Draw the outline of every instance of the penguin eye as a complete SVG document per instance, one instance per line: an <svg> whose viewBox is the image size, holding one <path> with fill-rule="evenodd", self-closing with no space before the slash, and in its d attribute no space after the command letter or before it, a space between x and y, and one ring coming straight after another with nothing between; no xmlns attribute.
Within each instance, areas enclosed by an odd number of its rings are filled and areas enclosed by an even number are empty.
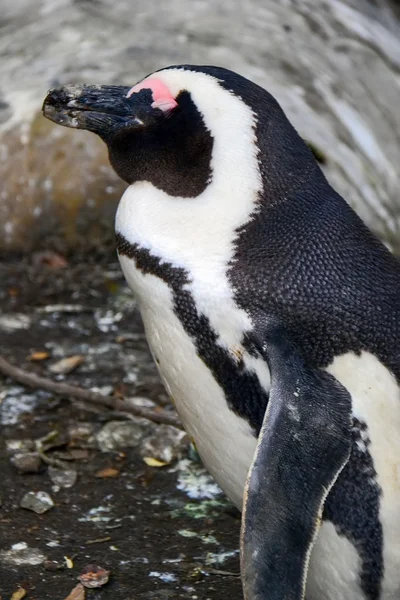
<svg viewBox="0 0 400 600"><path fill-rule="evenodd" d="M156 108L161 110L165 113L168 113L174 109L178 104L175 98L171 93L168 87L161 81L155 78L149 78L133 86L127 93L126 98L131 98L135 94L143 90L149 90L152 95L152 102L151 107L155 109Z"/></svg>

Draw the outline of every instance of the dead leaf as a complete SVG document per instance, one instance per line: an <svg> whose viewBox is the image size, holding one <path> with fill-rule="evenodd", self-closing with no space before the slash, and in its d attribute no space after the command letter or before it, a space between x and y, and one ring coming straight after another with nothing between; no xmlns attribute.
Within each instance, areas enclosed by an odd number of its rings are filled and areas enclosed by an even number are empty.
<svg viewBox="0 0 400 600"><path fill-rule="evenodd" d="M29 357L28 355L27 360L32 361L41 361L46 359L50 357L50 353L46 351L39 351L37 352L33 352Z"/></svg>
<svg viewBox="0 0 400 600"><path fill-rule="evenodd" d="M68 569L72 569L74 566L73 560L67 556L64 556L64 558L66 565Z"/></svg>
<svg viewBox="0 0 400 600"><path fill-rule="evenodd" d="M75 370L79 366L84 362L85 358L80 355L77 355L68 357L62 359L53 364L49 367L49 371L56 374L68 374Z"/></svg>
<svg viewBox="0 0 400 600"><path fill-rule="evenodd" d="M21 587L11 595L11 600L21 600L25 597L27 593L25 589Z"/></svg>
<svg viewBox="0 0 400 600"><path fill-rule="evenodd" d="M80 583L78 585L74 587L72 591L70 593L64 600L85 600L85 590L84 586Z"/></svg>
<svg viewBox="0 0 400 600"><path fill-rule="evenodd" d="M107 467L109 468L104 468L100 470L95 473L95 477L100 478L115 478L119 476L121 472L117 469L112 467Z"/></svg>
<svg viewBox="0 0 400 600"><path fill-rule="evenodd" d="M81 574L78 578L83 585L88 588L96 588L101 587L108 582L111 571L108 571L99 566L95 565L88 565Z"/></svg>
<svg viewBox="0 0 400 600"><path fill-rule="evenodd" d="M162 461L152 457L143 457L144 462L149 466L151 467L160 468L165 466L169 464L168 462Z"/></svg>

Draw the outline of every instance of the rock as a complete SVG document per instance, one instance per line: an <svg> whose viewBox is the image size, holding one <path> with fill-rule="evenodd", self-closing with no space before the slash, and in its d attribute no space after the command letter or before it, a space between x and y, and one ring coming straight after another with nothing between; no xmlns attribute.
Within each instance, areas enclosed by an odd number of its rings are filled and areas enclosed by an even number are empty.
<svg viewBox="0 0 400 600"><path fill-rule="evenodd" d="M84 442L85 446L89 439L93 436L95 429L94 423L90 422L78 422L68 427L68 435L73 445L78 445Z"/></svg>
<svg viewBox="0 0 400 600"><path fill-rule="evenodd" d="M82 585L88 588L98 588L103 586L109 581L109 577L111 572L106 570L99 566L95 565L89 565L84 568L81 574L78 578Z"/></svg>
<svg viewBox="0 0 400 600"><path fill-rule="evenodd" d="M5 441L7 451L12 454L17 453L28 453L33 450L34 450L35 446L35 441L28 439L10 439Z"/></svg>
<svg viewBox="0 0 400 600"><path fill-rule="evenodd" d="M183 431L168 425L158 425L153 433L142 442L141 447L141 455L145 457L149 456L168 464L177 458L181 454L184 449L188 448L190 441L189 436Z"/></svg>
<svg viewBox="0 0 400 600"><path fill-rule="evenodd" d="M16 425L21 419L22 421L24 413L31 413L43 400L49 398L48 392L36 391L25 393L22 388L15 387L5 390L5 395L0 404L0 423L4 426Z"/></svg>
<svg viewBox="0 0 400 600"><path fill-rule="evenodd" d="M44 568L48 571L56 571L64 569L65 567L64 563L60 563L59 561L48 559L50 560L45 560L43 564Z"/></svg>
<svg viewBox="0 0 400 600"><path fill-rule="evenodd" d="M46 492L42 491L35 492L31 491L25 494L22 499L20 503L20 507L30 510L38 514L42 514L54 507L54 503L50 496Z"/></svg>
<svg viewBox="0 0 400 600"><path fill-rule="evenodd" d="M0 551L0 560L4 564L12 566L33 565L37 565L42 564L45 559L45 555L37 548L29 548L25 542L20 542L12 546L10 550L6 551L4 550Z"/></svg>
<svg viewBox="0 0 400 600"><path fill-rule="evenodd" d="M9 459L13 465L19 472L24 473L38 473L41 467L41 460L39 456L36 452L30 452L28 453L17 453Z"/></svg>
<svg viewBox="0 0 400 600"><path fill-rule="evenodd" d="M138 447L147 430L148 424L143 425L142 420L138 422L134 421L110 421L97 433L96 438L99 447L102 452L116 451L131 447Z"/></svg>
<svg viewBox="0 0 400 600"><path fill-rule="evenodd" d="M323 168L329 180L349 201L372 228L399 249L400 212L398 205L397 167L400 162L400 112L398 108L398 73L400 62L399 8L396 1L344 0L340 1L306 0L299 2L268 0L249 0L233 9L229 2L216 6L211 0L189 3L178 0L166 0L162 4L136 0L134 12L129 0L92 2L38 0L40 4L21 2L9 9L13 17L1 35L6 54L0 66L0 79L8 84L3 87L0 108L0 137L2 196L0 206L0 249L28 249L55 235L69 247L103 245L114 236L111 225L116 205L124 186L109 167L105 145L91 133L58 127L40 116L40 106L48 88L72 82L104 83L132 85L146 74L167 65L183 63L217 64L232 68L267 88L279 101L301 134L325 161ZM68 23L68 33L60 39L59 22ZM26 61L25 50L30 47L30 60Z"/></svg>
<svg viewBox="0 0 400 600"><path fill-rule="evenodd" d="M77 471L74 469L66 469L64 470L53 466L49 466L48 470L48 474L53 484L61 488L68 488L72 487L75 483L77 479Z"/></svg>
<svg viewBox="0 0 400 600"><path fill-rule="evenodd" d="M9 315L5 314L5 315L0 316L0 329L1 329L7 332L13 332L18 330L29 329L31 323L31 319L26 315L13 313L15 314Z"/></svg>

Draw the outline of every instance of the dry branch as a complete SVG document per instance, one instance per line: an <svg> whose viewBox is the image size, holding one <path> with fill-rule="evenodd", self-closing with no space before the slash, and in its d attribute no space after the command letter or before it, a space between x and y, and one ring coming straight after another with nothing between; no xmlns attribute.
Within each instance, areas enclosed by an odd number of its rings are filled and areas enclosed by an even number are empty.
<svg viewBox="0 0 400 600"><path fill-rule="evenodd" d="M0 373L27 387L34 389L41 389L64 397L82 400L96 405L131 414L151 421L158 424L164 424L173 426L180 429L183 429L178 417L163 410L152 410L126 403L124 399L111 396L106 396L81 387L64 383L56 382L48 378L42 377L14 366L0 356Z"/></svg>

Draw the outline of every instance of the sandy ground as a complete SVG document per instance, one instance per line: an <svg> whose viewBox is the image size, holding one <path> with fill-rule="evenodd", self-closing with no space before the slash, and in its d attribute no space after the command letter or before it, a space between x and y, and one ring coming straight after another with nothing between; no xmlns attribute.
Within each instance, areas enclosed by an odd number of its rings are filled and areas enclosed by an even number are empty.
<svg viewBox="0 0 400 600"><path fill-rule="evenodd" d="M21 586L26 592L26 600L64 600L78 582L77 578L87 565L94 564L111 571L110 582L99 589L86 589L86 598L93 600L124 600L178 598L207 599L241 599L238 546L240 516L201 467L194 451L175 429L127 419L121 415L24 388L0 376L0 413L2 432L0 451L1 476L0 493L0 595L2 600L9 600ZM0 353L13 362L33 372L108 393L118 391L149 408L166 399L149 355L137 309L121 278L118 265L92 258L91 264L81 263L58 269L43 265L42 257L34 256L26 260L0 265ZM51 432L59 434L45 446L46 458L61 460L66 469L77 473L76 483L66 489L50 478L51 467L42 461L36 474L20 473L11 462L16 454L37 448L34 442ZM20 502L26 493L39 491L48 493L55 505L42 515L20 507ZM53 375L49 369L62 358L81 355L83 363L70 374ZM167 464L162 467L149 467L143 459L147 455L151 458L162 457ZM37 352L48 352L48 359L33 361L26 358Z"/></svg>

